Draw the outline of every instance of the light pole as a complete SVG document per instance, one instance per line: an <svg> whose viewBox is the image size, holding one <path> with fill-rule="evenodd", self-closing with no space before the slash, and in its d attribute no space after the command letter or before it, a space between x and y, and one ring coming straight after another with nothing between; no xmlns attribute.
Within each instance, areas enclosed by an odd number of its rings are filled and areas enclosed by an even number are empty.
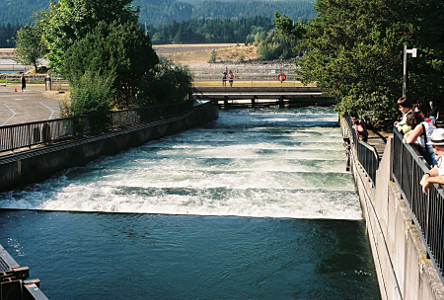
<svg viewBox="0 0 444 300"><path fill-rule="evenodd" d="M407 49L407 45L404 45L403 52L403 79L402 92L402 96L405 97L406 95L406 90L407 72L407 54L411 54L413 58L416 58L417 54L417 48Z"/></svg>

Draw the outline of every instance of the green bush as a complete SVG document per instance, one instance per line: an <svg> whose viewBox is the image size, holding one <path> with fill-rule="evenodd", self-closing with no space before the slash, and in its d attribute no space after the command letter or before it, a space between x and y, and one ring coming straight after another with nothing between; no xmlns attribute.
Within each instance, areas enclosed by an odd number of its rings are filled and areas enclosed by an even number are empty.
<svg viewBox="0 0 444 300"><path fill-rule="evenodd" d="M215 63L216 61L216 54L217 54L215 50L211 50L210 55L208 62L209 63Z"/></svg>
<svg viewBox="0 0 444 300"><path fill-rule="evenodd" d="M92 115L105 117L111 108L112 99L114 92L111 88L114 80L115 75L111 73L108 75L101 75L96 72L87 70L80 78L76 78L71 82L70 93L70 100L63 103L61 109L62 116L69 117L87 115Z"/></svg>
<svg viewBox="0 0 444 300"><path fill-rule="evenodd" d="M339 102L335 107L335 109L340 115L349 116L354 115L367 120L370 125L374 125L380 121L384 121L386 118L391 119L395 118L398 114L397 107L394 101L391 101L392 96L389 96L382 93L375 92L368 94L354 94L341 98Z"/></svg>
<svg viewBox="0 0 444 300"><path fill-rule="evenodd" d="M191 91L192 85L192 77L188 68L185 66L176 65L168 61L163 61L157 65L146 73L142 80L142 86L141 91L137 96L137 103L140 107L155 104L165 104L183 101Z"/></svg>

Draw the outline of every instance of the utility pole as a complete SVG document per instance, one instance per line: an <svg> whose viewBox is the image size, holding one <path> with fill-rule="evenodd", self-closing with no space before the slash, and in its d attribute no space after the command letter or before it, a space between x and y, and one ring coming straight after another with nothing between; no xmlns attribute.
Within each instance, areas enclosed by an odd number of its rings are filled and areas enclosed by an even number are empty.
<svg viewBox="0 0 444 300"><path fill-rule="evenodd" d="M407 49L407 45L404 45L403 52L403 77L402 92L402 96L405 97L406 95L406 91L407 73L407 54L411 54L413 58L416 58L417 54L417 48Z"/></svg>

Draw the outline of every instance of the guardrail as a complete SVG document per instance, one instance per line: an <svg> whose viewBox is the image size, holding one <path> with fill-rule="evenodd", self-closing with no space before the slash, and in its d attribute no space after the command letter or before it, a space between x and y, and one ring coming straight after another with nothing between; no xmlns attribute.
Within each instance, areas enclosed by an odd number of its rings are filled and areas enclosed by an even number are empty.
<svg viewBox="0 0 444 300"><path fill-rule="evenodd" d="M356 132L353 128L353 124L350 116L345 118L348 127L348 131L349 130L353 145L355 145L355 148L359 162L368 175L374 187L375 186L376 180L376 172L379 166L379 160L380 162L379 156L375 147L369 144L359 140Z"/></svg>
<svg viewBox="0 0 444 300"><path fill-rule="evenodd" d="M427 195L423 193L420 183L421 178L431 168L418 151L410 145L402 143L403 135L394 127L394 133L392 153L392 168L393 180L396 183L407 206L412 219L420 234L427 251L428 256L432 261L442 282L444 282L444 190L439 184L435 184L433 189L429 190ZM378 167L376 150L371 146L359 140L356 133L352 128L352 123L351 118L345 118L347 124L350 131L351 142L355 147L359 162L372 180L374 186L376 175L376 171Z"/></svg>
<svg viewBox="0 0 444 300"><path fill-rule="evenodd" d="M58 142L81 137L89 136L150 122L153 122L183 114L192 111L193 107L193 100L188 100L175 104L154 106L129 110L110 112L107 116L98 118L97 116L86 116L71 118L66 118L37 122L25 123L0 127L0 152L13 151L17 149L31 147L37 145L46 144L52 142Z"/></svg>
<svg viewBox="0 0 444 300"><path fill-rule="evenodd" d="M393 179L400 189L402 197L406 203L413 221L421 235L423 241L429 258L433 261L442 282L444 281L444 192L442 188L439 184L435 184L433 189L428 191L427 195L422 192L422 187L419 182L424 174L429 170L429 166L423 157L411 146L402 142L403 137L401 133L394 127L394 134L392 154L393 164Z"/></svg>
<svg viewBox="0 0 444 300"><path fill-rule="evenodd" d="M19 85L21 84L21 74L0 74L0 86L4 86ZM67 89L69 86L69 82L66 80L55 74L51 74L51 89L56 90ZM32 74L30 75L25 75L27 85L42 84L46 84L47 75L43 74Z"/></svg>
<svg viewBox="0 0 444 300"><path fill-rule="evenodd" d="M286 77L285 81L279 81L277 78L277 74L248 74L250 73L242 74L236 74L237 77L233 80L233 86L239 87L264 86L302 86L301 80L301 76L297 75L292 72L288 74L286 72ZM204 84L208 86L222 86L222 76L213 74L202 73L200 74L193 74L193 82L195 86L199 86L200 84ZM308 85L309 86L316 86L315 82ZM226 84L229 89L229 83L227 78Z"/></svg>

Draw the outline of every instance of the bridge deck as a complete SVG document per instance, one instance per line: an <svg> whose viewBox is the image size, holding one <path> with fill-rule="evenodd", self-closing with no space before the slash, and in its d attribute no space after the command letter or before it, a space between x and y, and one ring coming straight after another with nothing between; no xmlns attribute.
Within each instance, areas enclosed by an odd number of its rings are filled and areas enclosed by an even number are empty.
<svg viewBox="0 0 444 300"><path fill-rule="evenodd" d="M294 105L299 106L308 106L313 105L326 106L333 105L336 103L334 98L325 95L326 90L315 87L294 86L290 87L286 86L262 87L226 87L196 87L193 91L193 97L196 99L207 99L211 100L215 103L220 104L222 109L230 106L243 107L252 107L270 105L290 106Z"/></svg>

